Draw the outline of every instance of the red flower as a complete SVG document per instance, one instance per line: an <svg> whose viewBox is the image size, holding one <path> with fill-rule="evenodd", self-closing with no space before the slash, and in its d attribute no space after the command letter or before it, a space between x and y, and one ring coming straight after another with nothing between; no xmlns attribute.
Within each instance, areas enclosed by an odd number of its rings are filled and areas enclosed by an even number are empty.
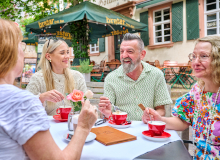
<svg viewBox="0 0 220 160"><path fill-rule="evenodd" d="M77 90L73 90L73 92L68 95L67 94L67 99L73 101L73 102L84 101L84 97L83 99L84 95L85 94L81 91Z"/></svg>

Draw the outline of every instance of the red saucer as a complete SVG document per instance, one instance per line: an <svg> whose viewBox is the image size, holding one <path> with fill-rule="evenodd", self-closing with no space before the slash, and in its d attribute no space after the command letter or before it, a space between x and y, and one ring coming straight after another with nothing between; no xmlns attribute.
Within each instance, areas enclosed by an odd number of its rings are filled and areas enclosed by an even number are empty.
<svg viewBox="0 0 220 160"><path fill-rule="evenodd" d="M144 131L142 133L144 136L156 138L168 138L172 136L168 133L166 132L162 132L164 133L160 136L152 136L150 131L148 130Z"/></svg>
<svg viewBox="0 0 220 160"><path fill-rule="evenodd" d="M61 122L65 122L69 120L67 119L62 119L60 115L61 114L56 114L58 115L54 115L53 117L56 121L57 120Z"/></svg>
<svg viewBox="0 0 220 160"><path fill-rule="evenodd" d="M120 125L120 126L123 125L131 125L131 121L129 124L128 121L126 121L126 122ZM108 121L110 124L117 125L116 123L111 120Z"/></svg>

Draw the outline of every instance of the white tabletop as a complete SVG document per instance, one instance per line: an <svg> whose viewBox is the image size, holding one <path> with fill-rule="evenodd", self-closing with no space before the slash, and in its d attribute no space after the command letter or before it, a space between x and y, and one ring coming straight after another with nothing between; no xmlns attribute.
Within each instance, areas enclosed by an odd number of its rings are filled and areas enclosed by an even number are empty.
<svg viewBox="0 0 220 160"><path fill-rule="evenodd" d="M125 129L118 129L120 130L127 133L137 136L137 140L132 141L123 143L106 146L102 144L95 140L85 143L83 149L81 157L81 160L131 160L140 155L153 150L163 145L173 141L180 140L180 138L176 132L177 131L169 130L164 130L167 132L171 134L171 136L167 141L161 142L156 142L145 139L143 135L142 134L143 131L148 130L148 126L141 121L132 121L132 123L130 127ZM55 121L52 116L48 116L50 123L50 131L56 143L62 150L67 146L69 142L63 138L63 135L68 132L68 129L67 122L63 122ZM107 122L103 124L96 127L98 127L108 125Z"/></svg>

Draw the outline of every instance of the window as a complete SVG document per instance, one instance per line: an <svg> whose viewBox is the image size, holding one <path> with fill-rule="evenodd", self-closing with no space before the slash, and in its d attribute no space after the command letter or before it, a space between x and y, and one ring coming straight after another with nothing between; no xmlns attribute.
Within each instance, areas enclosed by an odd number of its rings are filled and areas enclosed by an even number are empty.
<svg viewBox="0 0 220 160"><path fill-rule="evenodd" d="M99 44L90 44L90 54L99 53Z"/></svg>
<svg viewBox="0 0 220 160"><path fill-rule="evenodd" d="M170 8L164 8L166 9L158 10L153 12L153 22L154 38L154 44L160 44L169 43L171 42L170 37Z"/></svg>
<svg viewBox="0 0 220 160"><path fill-rule="evenodd" d="M204 0L205 5L204 5L205 7L204 12L205 10L204 16L205 14L205 34L208 35L220 35L220 21L219 23L220 19L220 0Z"/></svg>

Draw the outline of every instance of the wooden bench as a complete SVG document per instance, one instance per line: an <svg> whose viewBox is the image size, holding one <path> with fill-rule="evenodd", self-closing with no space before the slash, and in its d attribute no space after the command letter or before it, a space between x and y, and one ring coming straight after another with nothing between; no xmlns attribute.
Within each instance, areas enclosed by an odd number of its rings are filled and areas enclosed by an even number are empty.
<svg viewBox="0 0 220 160"><path fill-rule="evenodd" d="M90 99L91 104L94 105L98 105L99 101L99 99L102 95L103 97L104 91L104 82L87 82L86 81L87 89L92 91L94 94L93 99Z"/></svg>

